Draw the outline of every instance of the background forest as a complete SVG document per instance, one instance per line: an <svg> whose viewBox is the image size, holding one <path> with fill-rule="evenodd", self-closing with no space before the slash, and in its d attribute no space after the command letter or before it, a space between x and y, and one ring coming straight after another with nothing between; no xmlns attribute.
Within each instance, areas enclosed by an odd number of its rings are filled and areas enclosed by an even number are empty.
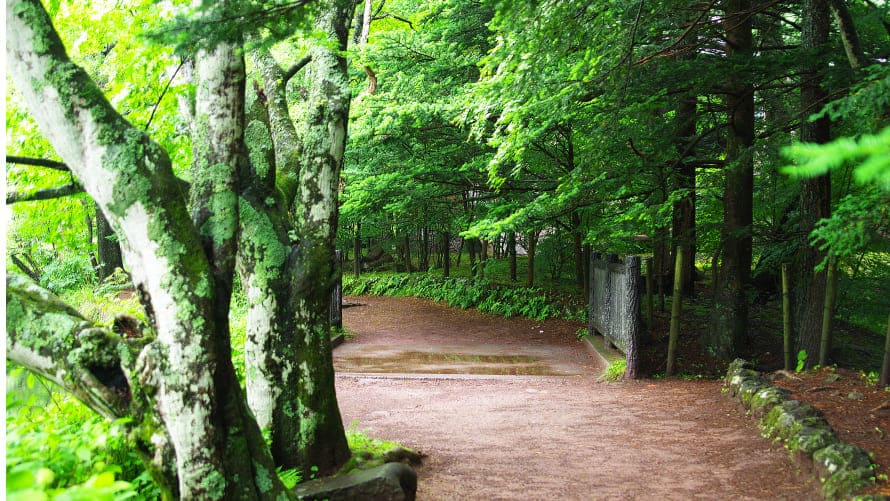
<svg viewBox="0 0 890 501"><path fill-rule="evenodd" d="M650 255L658 290L670 292L677 246L685 248L681 272L684 297L707 302L700 342L708 353L726 361L765 334L748 326L752 312L780 296L782 264L790 264L796 350L805 350L816 364L828 270L835 266L839 279L837 317L882 335L887 328L890 292L890 7L884 0L536 1L488 0L356 0L348 3L347 73L351 95L345 160L340 171L336 245L344 254L344 273L388 270L474 277L483 285L534 285L583 302L590 252ZM115 233L36 124L15 84L6 84L7 268L25 274L106 326L121 312L149 321L136 299L126 295L129 283ZM175 175L195 183L194 100L200 86L194 48L185 38L179 2L54 1L43 3L72 60L85 69L114 108L167 151ZM81 438L49 478L28 444L55 440L56 429L24 412L10 414L6 432L20 439L7 455L28 486L66 487L108 472L123 474L145 498L154 496L153 485L119 435L68 398L9 392L8 410L53 402ZM272 125L278 162L284 140L273 110L280 96L285 116L294 124L310 123L315 73L306 70L321 29L317 23L293 35L292 2L249 2L239 14L264 37L245 41L247 102L263 102ZM242 377L248 298L236 277L230 315L235 364ZM193 36L213 38L230 25L188 24ZM121 440L117 456L96 460L96 442ZM13 370L23 387L42 384ZM105 476L101 488L124 489ZM272 143L272 138L248 137L244 141ZM85 457L94 466L78 471Z"/></svg>

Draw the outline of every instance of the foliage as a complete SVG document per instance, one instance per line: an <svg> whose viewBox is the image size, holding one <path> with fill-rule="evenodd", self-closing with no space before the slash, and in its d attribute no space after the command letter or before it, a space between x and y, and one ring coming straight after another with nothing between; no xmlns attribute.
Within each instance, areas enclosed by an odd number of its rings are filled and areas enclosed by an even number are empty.
<svg viewBox="0 0 890 501"><path fill-rule="evenodd" d="M614 361L608 366L601 379L605 381L614 382L619 380L623 377L626 370L626 359L620 359Z"/></svg>
<svg viewBox="0 0 890 501"><path fill-rule="evenodd" d="M806 350L800 350L797 355L797 362L795 370L798 372L802 371L806 366L808 355Z"/></svg>
<svg viewBox="0 0 890 501"><path fill-rule="evenodd" d="M859 184L873 184L886 191L890 191L890 127L886 127L876 134L865 134L858 138L843 137L826 144L796 143L782 150L786 156L797 160L797 167L785 167L784 172L800 177L813 177L841 167L848 162L855 163L854 178Z"/></svg>
<svg viewBox="0 0 890 501"><path fill-rule="evenodd" d="M561 306L541 288L511 287L500 285L493 285L489 282L464 278L450 278L444 279L427 274L366 274L357 278L344 275L343 286L344 295L363 295L416 296L444 302L465 309L474 307L480 311L508 317L521 316L543 320L549 318L563 318L571 320L583 321L587 311L583 308L575 309Z"/></svg>
<svg viewBox="0 0 890 501"><path fill-rule="evenodd" d="M97 277L88 257L81 254L65 254L50 262L43 268L39 284L57 294L70 290L81 288L95 284Z"/></svg>
<svg viewBox="0 0 890 501"><path fill-rule="evenodd" d="M57 391L41 378L19 368L8 374L13 386L8 388L6 400L7 412L6 432L7 492L10 499L156 499L158 493L135 452L131 450L121 422L110 422L97 415L70 395ZM116 476L123 481L114 481Z"/></svg>

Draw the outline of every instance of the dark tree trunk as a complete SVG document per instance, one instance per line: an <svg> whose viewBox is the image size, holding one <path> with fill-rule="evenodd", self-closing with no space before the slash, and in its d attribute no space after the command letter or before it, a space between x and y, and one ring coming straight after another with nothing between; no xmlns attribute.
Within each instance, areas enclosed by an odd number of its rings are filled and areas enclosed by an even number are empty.
<svg viewBox="0 0 890 501"><path fill-rule="evenodd" d="M464 239L467 249L468 253L468 257L470 265L470 276L475 277L477 273L478 267L476 256L476 250L475 239Z"/></svg>
<svg viewBox="0 0 890 501"><path fill-rule="evenodd" d="M795 293L795 306L793 319L798 337L799 349L806 350L808 366L816 363L821 335L821 313L824 300L826 281L826 271L815 272L814 268L824 259L826 253L810 244L809 235L819 220L830 216L831 189L829 174L801 181L799 212L800 216L800 228ZM807 56L804 61L801 90L801 126L800 137L802 142L825 143L830 139L830 123L826 117L811 123L807 120L808 116L820 110L829 99L823 84L826 67L822 54L828 42L830 23L829 7L827 0L808 0L803 3L802 48L817 53Z"/></svg>
<svg viewBox="0 0 890 501"><path fill-rule="evenodd" d="M489 258L488 252L489 242L479 239L480 247L480 256L477 276L484 279L485 275L485 269L487 261Z"/></svg>
<svg viewBox="0 0 890 501"><path fill-rule="evenodd" d="M656 286L659 297L659 311L665 311L665 296L667 292L671 274L669 270L670 264L670 251L668 243L668 229L662 225L656 228L656 233L653 245L653 262L655 273Z"/></svg>
<svg viewBox="0 0 890 501"><path fill-rule="evenodd" d="M583 251L581 227L582 222L580 215L577 210L571 214L571 222L573 241L574 270L576 285L583 290L585 280L584 269Z"/></svg>
<svg viewBox="0 0 890 501"><path fill-rule="evenodd" d="M509 277L512 282L517 282L517 269L516 246L516 235L514 231L510 231L507 235L507 250L509 262Z"/></svg>
<svg viewBox="0 0 890 501"><path fill-rule="evenodd" d="M421 228L421 242L420 257L419 270L423 272L428 271L429 267L429 249L430 245L429 238L429 229L424 227L425 228Z"/></svg>
<svg viewBox="0 0 890 501"><path fill-rule="evenodd" d="M408 233L406 232L403 238L403 254L404 258L405 270L408 274L413 272L411 252L410 242L410 238Z"/></svg>
<svg viewBox="0 0 890 501"><path fill-rule="evenodd" d="M449 278L450 274L450 235L447 231L442 233L442 246L443 244L442 253L443 259L442 263L443 267L443 278Z"/></svg>
<svg viewBox="0 0 890 501"><path fill-rule="evenodd" d="M754 139L754 98L752 85L744 81L746 69L752 53L752 24L750 14L751 0L731 0L726 3L726 28L728 60L734 67L727 79L730 91L727 97L727 107L730 111L726 158L724 201L724 223L721 234L722 262L716 277L714 305L710 328L705 336L705 346L711 353L724 358L730 358L747 338L748 314L746 291L750 278L752 253L753 163L750 148Z"/></svg>
<svg viewBox="0 0 890 501"><path fill-rule="evenodd" d="M97 206L96 209L96 228L97 244L98 266L98 275L101 280L113 274L116 268L123 268L122 255L119 243L105 216Z"/></svg>
<svg viewBox="0 0 890 501"><path fill-rule="evenodd" d="M683 191L682 199L676 201L673 206L672 247L672 254L676 256L676 248L680 245L684 246L683 260L681 268L682 293L687 296L692 296L694 292L696 241L695 212L695 196L696 174L695 168L686 161L685 157L693 154L689 149L689 144L696 132L696 98L692 96L681 99L677 108L678 149L684 157L677 160L676 169L677 188Z"/></svg>
<svg viewBox="0 0 890 501"><path fill-rule="evenodd" d="M353 265L353 273L354 277L359 278L361 271L362 256L361 249L361 223L356 223L354 227L353 253L354 254Z"/></svg>
<svg viewBox="0 0 890 501"><path fill-rule="evenodd" d="M527 252L528 257L527 278L526 283L528 287L533 287L535 282L535 258L536 248L539 232L537 231L532 231L527 234L528 243Z"/></svg>

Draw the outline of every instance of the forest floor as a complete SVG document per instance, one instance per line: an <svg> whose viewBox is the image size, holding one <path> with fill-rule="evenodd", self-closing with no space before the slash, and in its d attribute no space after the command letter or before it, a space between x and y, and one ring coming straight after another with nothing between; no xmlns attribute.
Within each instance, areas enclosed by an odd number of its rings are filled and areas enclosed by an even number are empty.
<svg viewBox="0 0 890 501"><path fill-rule="evenodd" d="M605 384L595 378L602 370L575 339L581 324L555 320L508 319L452 308L426 300L410 298L360 297L347 299L358 306L344 309L344 324L351 337L334 352L338 397L344 422L376 437L397 441L426 455L419 472L418 500L457 499L807 499L818 498L819 487L806 467L791 461L785 448L761 437L755 423L721 389L723 383L714 379L651 379ZM864 447L880 465L890 465L890 427L886 406L888 392L877 391L854 372L825 369L819 372L796 374L775 384L796 385L793 396L819 407L842 439ZM703 366L707 360L694 356L688 346L682 367ZM886 494L886 479L878 487ZM863 397L849 400L850 392Z"/></svg>

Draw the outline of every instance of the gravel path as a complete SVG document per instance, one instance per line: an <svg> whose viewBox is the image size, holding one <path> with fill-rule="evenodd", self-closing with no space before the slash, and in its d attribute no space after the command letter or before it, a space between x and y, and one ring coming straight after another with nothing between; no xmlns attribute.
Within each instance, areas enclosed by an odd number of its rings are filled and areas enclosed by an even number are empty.
<svg viewBox="0 0 890 501"><path fill-rule="evenodd" d="M721 391L718 381L645 381L607 384L597 382L591 374L597 369L574 339L578 324L500 318L449 308L416 298L351 298L365 305L344 310L344 326L356 335L334 353L336 366L358 372L338 372L337 391L344 422L373 436L394 440L428 455L419 473L418 500L612 499L818 499L818 484L797 472L786 451L761 438L758 430ZM421 352L441 354L427 358L455 370L464 365L472 374L432 374L433 367L422 364L416 373L400 352ZM549 367L531 373L575 373L567 376L539 375L504 376L502 368L512 354L537 353L518 359L522 363ZM399 374L385 373L380 358L404 361L395 367ZM496 350L502 359L481 356ZM372 355L359 357L363 349Z"/></svg>

